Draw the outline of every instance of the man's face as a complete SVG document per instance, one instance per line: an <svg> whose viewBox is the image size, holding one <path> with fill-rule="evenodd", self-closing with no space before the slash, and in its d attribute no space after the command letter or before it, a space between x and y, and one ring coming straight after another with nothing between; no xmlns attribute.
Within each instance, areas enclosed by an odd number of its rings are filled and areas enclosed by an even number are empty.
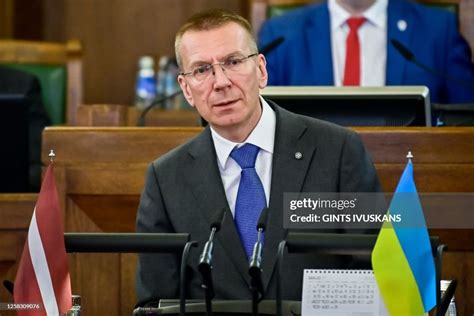
<svg viewBox="0 0 474 316"><path fill-rule="evenodd" d="M221 65L214 65L203 79L192 75L179 75L178 80L187 100L209 124L224 136L233 131L245 129L250 132L259 120L261 113L259 98L259 89L266 87L267 80L266 62L263 55L257 55L242 61L235 70L229 69L223 70ZM188 31L182 36L180 50L183 72L190 72L201 66L235 60L257 53L251 49L248 33L239 24L231 22L215 29L203 31Z"/></svg>

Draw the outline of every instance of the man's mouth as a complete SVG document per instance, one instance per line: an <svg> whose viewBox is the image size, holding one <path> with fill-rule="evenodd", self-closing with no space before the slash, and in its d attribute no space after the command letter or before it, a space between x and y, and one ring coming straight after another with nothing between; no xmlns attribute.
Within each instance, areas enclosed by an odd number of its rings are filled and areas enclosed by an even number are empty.
<svg viewBox="0 0 474 316"><path fill-rule="evenodd" d="M217 103L213 106L218 107L222 107L232 105L238 101L239 100L225 100L227 101L222 101L218 103Z"/></svg>

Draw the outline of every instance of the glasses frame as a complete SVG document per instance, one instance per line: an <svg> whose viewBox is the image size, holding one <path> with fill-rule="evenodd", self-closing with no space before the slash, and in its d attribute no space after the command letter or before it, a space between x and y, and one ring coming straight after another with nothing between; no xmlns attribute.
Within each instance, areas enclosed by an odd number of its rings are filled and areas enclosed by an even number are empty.
<svg viewBox="0 0 474 316"><path fill-rule="evenodd" d="M219 65L224 72L226 70L224 66L227 61L228 60L221 62L216 63L204 65L208 71L209 70L212 69L213 71L212 70L213 75L215 75L214 66L215 66ZM202 80L198 80L193 73L197 68L204 67L202 66L195 66L191 71L187 72L182 72L178 75L187 76L191 75L192 78L199 82L201 82L207 79L208 77ZM251 58L259 55L259 53L257 52L251 54L244 57L233 59L242 62L243 62Z"/></svg>

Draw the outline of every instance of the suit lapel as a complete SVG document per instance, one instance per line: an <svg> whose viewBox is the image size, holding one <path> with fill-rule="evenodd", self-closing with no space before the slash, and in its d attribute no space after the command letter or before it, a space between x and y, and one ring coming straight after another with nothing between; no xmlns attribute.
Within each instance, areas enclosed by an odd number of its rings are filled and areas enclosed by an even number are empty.
<svg viewBox="0 0 474 316"><path fill-rule="evenodd" d="M307 78L315 85L334 85L331 46L329 12L326 3L326 5L315 7L313 17L307 28L305 30L305 43L308 43L309 52L307 56L312 56L306 59L306 61L311 68L306 70L304 76L311 75L311 78Z"/></svg>
<svg viewBox="0 0 474 316"><path fill-rule="evenodd" d="M275 143L273 159L271 189L269 207L269 214L265 238L265 243L263 251L263 276L264 288L267 288L275 267L278 245L286 236L286 231L283 227L283 194L286 192L300 192L303 186L304 180L306 175L315 150L314 144L309 139L308 135L305 135L307 128L302 121L293 114L276 106L269 100L276 113L276 128ZM294 154L298 152L302 154L302 159L296 159Z"/></svg>
<svg viewBox="0 0 474 316"><path fill-rule="evenodd" d="M228 209L228 203L218 168L216 155L209 127L204 132L200 134L189 151L188 163L183 164L183 168L187 168L183 174L194 175L187 178L188 184L198 205L208 221L208 227L210 227L212 219L216 211L225 207ZM248 282L247 271L248 264L246 259L246 255L244 251L231 213L228 211L220 231L216 236L216 240L224 250L227 257L231 260L246 282Z"/></svg>
<svg viewBox="0 0 474 316"><path fill-rule="evenodd" d="M406 8L401 1L389 1L388 8L387 31L387 58L386 85L399 85L403 84L403 77L405 70L407 61L404 58L394 47L391 43L391 39L397 40L404 45L408 46L411 35L413 31L414 22L414 18L410 12Z"/></svg>

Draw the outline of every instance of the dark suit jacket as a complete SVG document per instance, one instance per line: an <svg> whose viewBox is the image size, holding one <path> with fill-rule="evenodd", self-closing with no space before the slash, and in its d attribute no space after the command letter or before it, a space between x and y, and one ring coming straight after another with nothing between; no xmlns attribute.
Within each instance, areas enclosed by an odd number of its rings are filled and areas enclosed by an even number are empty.
<svg viewBox="0 0 474 316"><path fill-rule="evenodd" d="M387 54L386 85L426 85L430 90L431 101L438 103L451 103L474 102L474 90L448 79L434 75L404 59L392 45L389 39L396 39L412 51L419 62L439 71L468 82L474 83L474 66L471 60L471 51L468 44L458 31L458 24L454 15L447 11L428 7L403 0L389 0L387 28ZM262 27L259 38L260 47L280 36L284 36L285 40L280 46L266 56L269 75L269 85L316 85L329 86L334 85L331 45L330 19L327 2L295 10L285 15L270 19ZM407 28L402 31L398 25L400 21L405 21Z"/></svg>
<svg viewBox="0 0 474 316"><path fill-rule="evenodd" d="M274 271L278 243L285 238L287 232L283 227L283 192L371 192L380 190L378 179L372 163L359 138L355 132L325 122L291 113L269 102L276 112L276 130L268 221L263 252L263 280L267 298L274 297L276 288ZM194 139L163 156L149 166L137 216L137 232L182 232L191 234L191 239L199 241L200 247L190 256L191 270L191 281L188 289L188 298L203 298L204 294L200 286L201 279L196 266L204 243L209 237L211 218L216 211L226 206L227 202L218 167L210 129L206 129ZM227 215L215 242L213 275L216 298L225 299L250 299L248 269L248 262L232 217ZM137 274L137 295L142 304L162 298L178 298L179 259L172 255L140 255ZM302 268L342 267L347 263L345 258L314 258L310 256L291 255L286 259L283 298L301 300ZM299 160L295 159L295 152L301 152L304 157Z"/></svg>
<svg viewBox="0 0 474 316"><path fill-rule="evenodd" d="M41 181L41 136L43 128L51 123L43 106L41 98L41 90L40 85L35 76L25 72L8 67L0 65L0 93L5 94L18 94L27 96L29 104L28 109L28 133L29 141L29 166L24 166L29 169L29 191L35 192L39 192Z"/></svg>

